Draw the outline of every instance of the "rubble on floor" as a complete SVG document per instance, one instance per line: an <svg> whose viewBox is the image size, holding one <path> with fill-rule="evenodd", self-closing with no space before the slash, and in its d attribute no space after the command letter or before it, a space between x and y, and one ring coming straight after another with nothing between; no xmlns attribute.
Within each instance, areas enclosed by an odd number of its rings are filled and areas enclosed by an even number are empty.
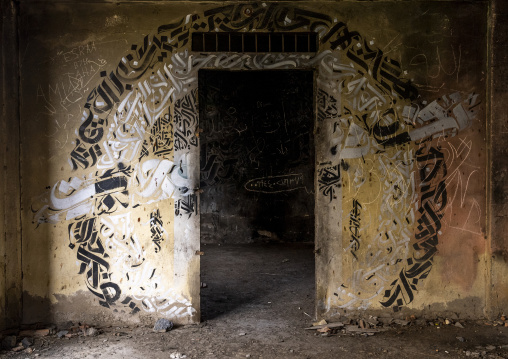
<svg viewBox="0 0 508 359"><path fill-rule="evenodd" d="M36 339L41 339L43 344L49 342L43 338L46 337L53 337L59 339L67 338L68 339L79 336L88 336L90 337L99 335L101 331L95 327L85 324L68 322L60 326L58 329L56 325L49 325L44 328L41 328L42 324L38 323L32 325L28 328L20 329L11 329L0 332L1 344L0 349L4 351L18 352L22 351L25 353L29 354L33 352Z"/></svg>
<svg viewBox="0 0 508 359"><path fill-rule="evenodd" d="M161 318L156 321L156 322L153 329L156 332L165 332L170 331L173 327L173 322L172 322L165 318Z"/></svg>
<svg viewBox="0 0 508 359"><path fill-rule="evenodd" d="M446 327L454 330L457 346L454 352L460 352L462 357L497 359L495 358L508 358L508 345L485 343L479 346L471 335L466 333L467 328L503 327L507 327L508 320L503 316L494 320L486 320L468 321L446 318L424 319L413 315L403 319L399 318L381 317L370 316L357 319L343 317L338 321L330 321L322 320L313 322L311 326L296 330L302 333L312 333L318 337L344 337L369 337L382 332L390 332L394 334L401 334L409 330L418 331L422 329L431 327L437 330ZM69 323L57 326L36 324L28 328L6 330L0 333L0 354L10 354L18 358L17 354L30 354L35 357L46 356L57 343L75 338L75 343L84 343L85 338L89 343L100 343L104 344L122 340L118 337L135 340L150 333L149 327L141 325L120 327L108 326L102 328L82 323ZM173 323L166 318L157 320L151 331L153 335L167 332L173 329ZM206 322L196 326L191 325L180 328L191 331L199 336L199 330L206 327ZM168 353L170 358L186 358L188 355L176 350L181 348L172 347L173 351ZM238 336L249 336L251 332L237 331ZM435 351L448 354L448 350L436 347ZM282 342L285 340L276 340Z"/></svg>
<svg viewBox="0 0 508 359"><path fill-rule="evenodd" d="M328 336L340 334L353 334L373 335L378 332L385 331L389 328L403 327L412 325L417 326L423 326L430 325L439 328L444 325L453 325L459 328L464 328L464 324L457 320L453 320L445 318L438 318L433 320L419 319L412 315L402 319L398 319L390 317L379 317L369 316L368 318L356 319L352 319L346 318L339 322L328 322L324 320L313 323L313 326L304 329L309 330L315 330L323 336ZM499 325L508 326L508 322L504 320L497 320L490 322L485 322L486 325Z"/></svg>
<svg viewBox="0 0 508 359"><path fill-rule="evenodd" d="M318 322L314 322L312 326L305 328L305 330L316 330L315 336L320 335L326 337L345 335L351 335L360 334L364 336L371 336L378 332L397 329L397 327L412 326L421 327L428 326L432 326L438 329L444 326L454 326L458 328L464 329L466 324L465 321L454 320L446 318L427 319L419 318L413 315L404 319L396 319L391 317L381 318L371 316L361 319L350 319L346 318L339 322L328 322L324 319ZM485 346L476 346L474 350L463 350L463 356L474 358L489 358L493 359L500 358L507 358L508 356L501 356L492 352L497 349L505 350L508 349L508 345L494 346L496 345L487 345ZM473 322L477 325L508 327L508 318L503 315L499 319L493 320L477 320ZM455 338L460 342L467 342L464 337L459 336Z"/></svg>
<svg viewBox="0 0 508 359"><path fill-rule="evenodd" d="M320 337L333 337L340 338L338 343L348 339L368 337L386 332L390 332L394 334L423 329L439 330L445 326L454 330L457 346L466 345L454 352L464 357L489 359L508 358L508 345L493 345L494 342L477 345L472 337L466 334L465 330L474 326L478 328L493 327L505 327L506 319L500 319L488 321L463 321L458 319L438 318L430 320L412 316L402 319L369 316L359 319L355 319L342 317L340 321L330 321L322 320L313 322L311 326L297 329L300 333ZM51 325L47 326L35 325L31 328L24 328L20 330L9 330L0 332L0 341L2 348L0 355L7 354L16 358L20 355L30 354L30 357L51 357L52 348L63 341L70 340L77 345L82 344L86 341L87 345L109 345L124 338L131 340L143 340L144 337L152 335L167 335L172 337L174 333L158 334L173 329L173 323L166 319L159 319L152 328L143 325L119 327L109 326L101 328L96 326L79 323L69 323L59 326ZM166 353L166 358L196 358L181 351L180 346L172 346L170 351ZM178 328L186 331L192 331L199 338L201 330L207 327L206 322L196 326L191 325ZM448 349L436 347L436 353L449 354ZM249 337L252 332L238 331L237 336ZM251 354L246 352L244 356L250 358ZM293 354L293 348L289 347L288 351ZM278 338L276 342L285 342ZM332 338L324 340L328 343ZM26 358L29 356L20 356Z"/></svg>

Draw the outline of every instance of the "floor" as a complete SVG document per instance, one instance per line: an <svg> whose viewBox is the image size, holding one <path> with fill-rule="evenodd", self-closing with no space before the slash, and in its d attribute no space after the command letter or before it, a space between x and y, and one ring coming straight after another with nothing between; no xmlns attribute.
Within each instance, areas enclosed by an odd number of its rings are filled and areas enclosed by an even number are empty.
<svg viewBox="0 0 508 359"><path fill-rule="evenodd" d="M258 243L246 245L211 245L201 246L204 253L201 262L201 281L206 284L206 288L202 288L201 294L202 316L203 321L224 319L231 321L244 322L258 327L262 325L275 329L305 325L314 315L314 291L315 280L313 244L295 244Z"/></svg>
<svg viewBox="0 0 508 359"><path fill-rule="evenodd" d="M76 335L70 338L58 339L54 336L36 338L31 349L15 353L2 351L0 358L18 358L135 358L265 358L396 358L508 358L508 329L502 321L459 321L465 328L436 321L419 321L418 326L414 323L395 323L382 325L379 332L365 333L338 328L324 333L304 329L314 322L314 274L313 246L308 244L256 244L252 245L203 245L202 270L202 310L203 320L201 324L177 327L166 333L154 333L151 326L139 326L98 328L100 334L96 336Z"/></svg>

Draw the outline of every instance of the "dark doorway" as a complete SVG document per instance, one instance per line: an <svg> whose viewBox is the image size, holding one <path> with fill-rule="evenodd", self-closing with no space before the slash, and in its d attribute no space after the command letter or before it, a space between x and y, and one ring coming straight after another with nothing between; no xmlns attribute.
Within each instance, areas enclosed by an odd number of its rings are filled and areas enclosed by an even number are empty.
<svg viewBox="0 0 508 359"><path fill-rule="evenodd" d="M210 273L205 273L207 253L221 253L216 250L222 245L222 251L243 250L239 247L250 245L248 252L257 246L263 246L261 253L268 247L284 256L284 249L306 248L312 253L314 238L314 179L315 167L313 133L314 128L313 83L313 72L299 70L249 71L200 70L199 75L200 155L200 217L201 245L205 255L202 259L202 278L210 278ZM205 317L209 308L202 295L202 312ZM312 273L301 273L314 279L313 266L306 266L306 270ZM234 269L238 271L249 266L236 265ZM253 273L240 274L245 278L252 277ZM245 258L252 262L257 260Z"/></svg>

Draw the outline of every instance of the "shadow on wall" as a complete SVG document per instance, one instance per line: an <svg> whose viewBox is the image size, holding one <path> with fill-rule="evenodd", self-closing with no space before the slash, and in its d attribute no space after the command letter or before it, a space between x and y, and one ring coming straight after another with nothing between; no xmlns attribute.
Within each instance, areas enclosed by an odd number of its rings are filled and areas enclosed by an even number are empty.
<svg viewBox="0 0 508 359"><path fill-rule="evenodd" d="M114 65L99 63L89 81L98 85L89 92L86 86L78 88L84 99L79 104L79 119L72 119L51 141L39 135L37 125L24 129L24 158L40 150L44 156L42 161L23 161L23 188L40 188L41 177L27 176L31 173L44 173L50 183L46 193L29 203L40 226L33 230L24 225L23 248L26 298L58 294L73 295L63 287L73 280L89 292L90 310L105 308L123 318L124 313L166 316L183 320L197 317L199 225L196 190L199 186L198 69L317 69L318 206L324 217L344 213L349 217L355 199L360 204L364 218L373 218L357 230L356 237L367 224L372 235L363 237L354 251L358 260L347 278L351 283L340 283L333 277L326 283L333 308L366 309L380 303L397 311L400 307L412 303L420 280L426 279L433 265L438 238L444 230L441 222L446 206L445 152L438 147L450 142L450 138L477 124L476 115L482 97L476 94L442 94L437 101L418 94L417 88L402 69L400 62L349 27L330 16L285 4L234 4L190 14L171 24L159 26L155 34L147 36ZM256 180L288 175L289 184L297 186L301 177L306 184L306 172L299 172L297 163L306 155L312 159L313 146L302 139L308 132L285 127L283 133L273 127L273 116L280 116L279 104L270 104L271 110L259 113L253 133L258 130L275 139L264 144L254 137L245 163L258 163L262 171L260 177L249 167L233 169L242 161L223 163L223 176L245 175L230 187L249 187L252 193L245 196L264 196L251 189L275 184ZM225 54L225 53L188 53L190 35L194 31L213 31L211 24L225 32L307 30L319 33L319 52L313 56L300 54ZM366 173L375 172L379 176L380 194L377 209L369 208L368 201L357 196L367 186ZM206 180L217 181L207 170L213 169L212 155L220 157L222 151L237 151L238 148L202 147L202 172L207 172ZM26 107L21 116L57 129L51 122L66 115L49 112L41 115L39 109ZM339 233L335 239L345 237L333 250L349 250L351 231L338 219L324 233ZM260 148L280 151L273 165L264 168ZM231 108L210 109L233 121L234 115L227 112ZM282 108L282 113L306 111L308 107ZM325 253L332 241L323 238L323 254L333 257L335 253ZM383 254L375 256L365 248L373 244ZM43 72L37 75L43 85L52 81ZM58 258L73 275L62 275ZM277 158L285 163L285 173L279 175ZM36 313L43 303L26 302ZM212 227L219 209L210 208ZM57 136L71 137L68 146L58 147L64 139ZM64 161L57 162L58 153L68 151ZM35 262L42 251L49 261ZM37 99L47 101L44 87ZM355 285L362 286L362 296L358 297ZM60 169L60 163L67 160L71 166ZM280 140L288 138L288 152ZM344 193L344 181L352 191ZM274 202L271 209L287 202ZM36 241L44 230L44 241ZM382 209L381 218L372 214ZM289 151L291 148L301 146L300 151ZM266 109L262 97L260 109Z"/></svg>

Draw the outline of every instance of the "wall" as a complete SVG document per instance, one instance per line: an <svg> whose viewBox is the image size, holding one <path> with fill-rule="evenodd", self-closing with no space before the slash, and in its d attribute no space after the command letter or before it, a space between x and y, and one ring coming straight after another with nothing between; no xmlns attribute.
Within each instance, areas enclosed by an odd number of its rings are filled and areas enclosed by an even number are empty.
<svg viewBox="0 0 508 359"><path fill-rule="evenodd" d="M506 103L508 94L505 85L508 80L508 48L506 44L506 26L508 18L508 3L497 0L493 5L491 12L491 55L489 65L490 73L489 94L491 101L490 114L492 119L489 125L491 158L489 164L491 168L489 185L490 203L488 215L491 239L490 244L492 256L492 265L489 278L489 300L490 314L494 316L503 312L508 304L508 292L506 284L506 280L508 273L507 258L508 248L508 242L505 234L506 232L508 209L506 205L507 187L506 175L508 168L508 164L505 159L507 148L505 139L508 119L504 104Z"/></svg>
<svg viewBox="0 0 508 359"><path fill-rule="evenodd" d="M199 319L199 182L198 69L310 69L316 71L316 176L315 181L317 312L326 317L365 310L390 314L407 311L429 315L454 312L462 316L480 317L492 310L490 280L497 281L492 275L487 197L487 79L488 2L436 1L402 2L366 2L253 3L248 5L174 2L137 4L85 3L21 3L20 34L21 92L21 174L22 198L24 321L80 319L131 321L147 320L152 316L166 316L183 323ZM254 54L190 53L190 36L193 31L310 31L319 33L320 43L318 54ZM507 267L499 261L499 272Z"/></svg>
<svg viewBox="0 0 508 359"><path fill-rule="evenodd" d="M314 81L312 71L213 71L200 71L199 79L200 135L200 225L201 243L245 243L270 240L292 242L301 241L312 242L314 238L314 150L313 136L314 126L313 95Z"/></svg>
<svg viewBox="0 0 508 359"><path fill-rule="evenodd" d="M22 311L21 303L22 287L21 256L20 208L19 163L19 70L17 24L17 18L18 10L16 6L7 1L1 1L1 8L1 54L0 63L2 71L0 78L1 89L0 144L0 271L0 329L16 326L20 323Z"/></svg>
<svg viewBox="0 0 508 359"><path fill-rule="evenodd" d="M152 68L158 57L153 54L154 47L143 34L153 30L153 21L138 17L139 7L108 4L49 4L42 7L22 6L20 43L25 55L22 60L22 158L23 214L23 234L24 322L73 319L107 321L138 319L152 315L173 317L177 322L196 320L197 311L189 302L197 298L192 292L188 273L196 263L191 263L197 249L187 246L185 232L194 227L192 197L179 195L193 190L197 185L186 179L186 160L182 150L174 151L173 126L183 134L183 140L193 142L195 126L187 128L186 105L193 106L195 92L173 88L165 76L169 65ZM153 7L159 19L173 18L184 6L177 5L170 8ZM175 204L181 210L175 216ZM132 50L135 58L125 55ZM172 119L181 121L174 125ZM91 308L84 312L80 308Z"/></svg>

